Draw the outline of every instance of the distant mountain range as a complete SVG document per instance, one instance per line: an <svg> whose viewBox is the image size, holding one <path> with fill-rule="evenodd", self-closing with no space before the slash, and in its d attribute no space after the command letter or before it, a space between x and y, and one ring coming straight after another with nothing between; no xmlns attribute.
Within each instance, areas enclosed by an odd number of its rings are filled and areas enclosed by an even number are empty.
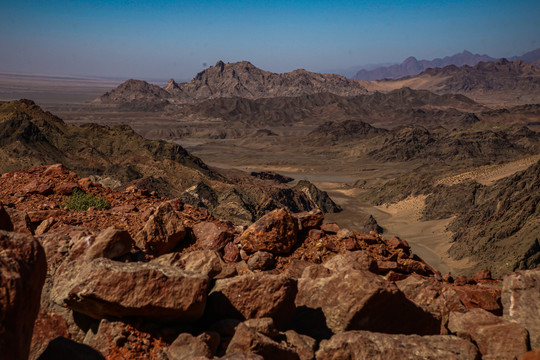
<svg viewBox="0 0 540 360"><path fill-rule="evenodd" d="M367 81L386 79L397 79L408 76L415 76L430 68L441 68L446 66L453 65L460 67L466 65L473 66L481 62L492 62L498 60L487 55L474 54L466 50L461 53L442 58L438 58L431 60L418 60L412 56L408 58L400 64L379 67L374 69L361 69L352 76L352 79L359 80L369 80ZM523 61L530 64L540 65L540 48L529 52L521 56L515 56L507 59L511 61Z"/></svg>

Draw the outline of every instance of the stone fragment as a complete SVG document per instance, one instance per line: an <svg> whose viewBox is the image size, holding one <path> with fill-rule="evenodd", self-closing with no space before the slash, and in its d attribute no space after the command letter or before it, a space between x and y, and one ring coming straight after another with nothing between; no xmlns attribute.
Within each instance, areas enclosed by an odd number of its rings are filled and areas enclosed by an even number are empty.
<svg viewBox="0 0 540 360"><path fill-rule="evenodd" d="M388 242L390 245L396 249L400 249L404 250L407 254L410 253L410 246L407 241L404 240L396 236L393 236Z"/></svg>
<svg viewBox="0 0 540 360"><path fill-rule="evenodd" d="M117 227L111 226L98 234L90 247L85 251L85 258L89 260L101 257L113 259L124 255L130 252L134 245L134 241L133 240L127 231Z"/></svg>
<svg viewBox="0 0 540 360"><path fill-rule="evenodd" d="M41 293L47 271L46 257L43 248L36 239L29 235L10 232L0 231L0 341L1 357L5 359L22 360L28 358L35 320L39 310Z"/></svg>
<svg viewBox="0 0 540 360"><path fill-rule="evenodd" d="M240 238L242 249L248 253L253 253L257 251L266 251L275 254L285 254L290 252L297 240L298 225L297 220L284 209L277 209L263 216L253 224L242 234Z"/></svg>
<svg viewBox="0 0 540 360"><path fill-rule="evenodd" d="M354 252L337 255L333 257L325 263L323 265L327 268L333 271L338 271L363 270L367 270L373 272L377 272L377 262L368 252L364 251L356 251Z"/></svg>
<svg viewBox="0 0 540 360"><path fill-rule="evenodd" d="M341 229L337 232L336 236L337 236L339 240L343 240L349 238L354 238L355 236L355 235L351 230L347 229Z"/></svg>
<svg viewBox="0 0 540 360"><path fill-rule="evenodd" d="M520 359L521 360L540 360L540 348L539 348L529 351L523 355Z"/></svg>
<svg viewBox="0 0 540 360"><path fill-rule="evenodd" d="M476 281L477 282L481 281L492 280L492 276L490 271L486 269L478 271L474 276L473 274L472 280Z"/></svg>
<svg viewBox="0 0 540 360"><path fill-rule="evenodd" d="M204 249L215 250L220 250L225 247L226 244L232 241L234 237L234 233L232 229L222 224L219 224L212 222L205 221L195 224L192 229L194 235L196 239L196 244L200 247Z"/></svg>
<svg viewBox="0 0 540 360"><path fill-rule="evenodd" d="M150 217L140 232L135 237L135 244L141 249L146 251L150 254L158 256L168 253L174 249L186 235L186 231L182 221L178 216L170 204L165 202L158 206L158 207Z"/></svg>
<svg viewBox="0 0 540 360"><path fill-rule="evenodd" d="M250 270L267 270L273 268L274 264L274 257L271 253L263 251L258 251L251 255L248 260L247 263Z"/></svg>
<svg viewBox="0 0 540 360"><path fill-rule="evenodd" d="M315 350L317 346L316 340L306 335L300 334L292 330L287 330L284 334L286 338L286 342L292 347L297 354L300 360L309 360L314 359L315 355Z"/></svg>
<svg viewBox="0 0 540 360"><path fill-rule="evenodd" d="M331 339L322 341L316 354L316 360L357 359L384 360L400 360L404 359L413 360L435 359L446 360L476 360L480 358L477 348L471 343L456 336L440 335L429 336L407 335L397 335L360 331L348 331L334 335Z"/></svg>
<svg viewBox="0 0 540 360"><path fill-rule="evenodd" d="M27 213L24 211L13 208L6 208L6 210L9 215L12 225L12 231L19 233L33 234L33 231L30 219Z"/></svg>
<svg viewBox="0 0 540 360"><path fill-rule="evenodd" d="M325 223L321 225L321 230L322 230L326 233L332 234L336 234L339 232L340 228L336 223Z"/></svg>
<svg viewBox="0 0 540 360"><path fill-rule="evenodd" d="M504 277L503 282L502 301L505 320L516 322L529 331L531 348L540 348L540 269L534 269L532 270L523 270L512 273Z"/></svg>
<svg viewBox="0 0 540 360"><path fill-rule="evenodd" d="M454 286L452 287L459 297L462 303L469 309L480 308L491 312L496 315L502 315L501 300L501 290L496 288L484 287L469 285L465 285L463 286Z"/></svg>
<svg viewBox="0 0 540 360"><path fill-rule="evenodd" d="M454 280L454 285L458 286L462 286L467 284L468 280L466 276L461 275L461 276L456 277Z"/></svg>
<svg viewBox="0 0 540 360"><path fill-rule="evenodd" d="M528 350L528 333L523 327L516 323L505 321L498 317L482 309L473 309L465 313L451 312L449 318L448 325L448 329L459 336L465 334L471 338L477 346L484 358L503 359L513 359L518 358Z"/></svg>
<svg viewBox="0 0 540 360"><path fill-rule="evenodd" d="M182 333L175 339L167 351L167 355L170 360L189 360L193 359L197 357L201 357L212 358L214 354L212 352L208 345L203 340L188 333Z"/></svg>
<svg viewBox="0 0 540 360"><path fill-rule="evenodd" d="M138 210L138 208L134 205L130 204L126 204L126 205L117 206L110 209L111 212L124 213L137 212Z"/></svg>
<svg viewBox="0 0 540 360"><path fill-rule="evenodd" d="M89 263L78 262L64 263L59 270L63 276L55 276L54 285L51 291L51 299L58 304L97 319L107 316L123 317L130 316L165 322L169 321L188 322L196 320L202 316L205 305L209 282L208 277L184 271L178 268L170 266L163 266L147 263L122 263L102 258L98 258Z"/></svg>
<svg viewBox="0 0 540 360"><path fill-rule="evenodd" d="M68 174L68 171L63 164L59 163L58 164L54 164L49 166L44 170L43 175L45 176L49 176L54 177L60 175Z"/></svg>
<svg viewBox="0 0 540 360"><path fill-rule="evenodd" d="M320 227L323 222L324 218L324 213L319 209L314 209L307 212L303 212L292 214L298 221L301 229L305 231L307 230L316 229Z"/></svg>
<svg viewBox="0 0 540 360"><path fill-rule="evenodd" d="M254 329L246 326L243 322L236 327L236 331L227 348L227 354L236 353L243 353L245 354L252 353L260 355L265 359L285 359L298 360L298 356L294 350L294 349L284 344L279 343L264 334L258 332Z"/></svg>
<svg viewBox="0 0 540 360"><path fill-rule="evenodd" d="M47 195L52 194L53 190L51 186L49 184L38 181L40 180L34 179L36 180L33 180L22 188L23 193L30 195L32 194Z"/></svg>
<svg viewBox="0 0 540 360"><path fill-rule="evenodd" d="M216 280L215 285L209 294L208 301L208 308L216 314L224 318L230 318L249 319L267 317L271 317L279 327L289 321L291 316L294 311L294 303L297 289L295 280L279 275L273 275L261 273L253 275L242 275L227 279Z"/></svg>
<svg viewBox="0 0 540 360"><path fill-rule="evenodd" d="M172 266L176 266L188 271L200 274L205 275L211 278L220 277L226 277L229 275L235 275L230 272L234 270L234 266L226 263L222 260L220 255L217 251L211 250L195 250L195 251L184 253L172 253L161 256L151 261L151 263Z"/></svg>
<svg viewBox="0 0 540 360"><path fill-rule="evenodd" d="M239 259L240 255L240 251L237 246L237 245L231 242L224 247L224 254L223 259L229 263L236 263Z"/></svg>
<svg viewBox="0 0 540 360"><path fill-rule="evenodd" d="M78 183L70 182L66 183L64 183L60 184L55 187L55 193L59 194L60 195L71 195L74 191L75 189L79 188L79 187Z"/></svg>
<svg viewBox="0 0 540 360"><path fill-rule="evenodd" d="M388 282L381 277L365 270L352 270L345 272L337 272L325 277L310 278L306 277L307 267L302 278L298 280L298 293L296 299L296 306L306 311L314 311L321 310L325 318L325 325L335 333L350 330L366 330L390 333L421 334L435 334L440 332L440 322L431 315L415 305L404 296L394 284Z"/></svg>

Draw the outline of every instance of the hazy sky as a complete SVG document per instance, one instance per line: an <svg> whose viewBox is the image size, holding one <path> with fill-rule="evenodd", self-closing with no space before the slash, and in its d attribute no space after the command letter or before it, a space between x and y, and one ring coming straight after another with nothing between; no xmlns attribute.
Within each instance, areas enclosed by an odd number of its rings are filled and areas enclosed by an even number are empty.
<svg viewBox="0 0 540 360"><path fill-rule="evenodd" d="M467 50L496 57L520 55L540 46L540 1L488 0L484 1L257 1L135 1L0 0L0 72L10 72L131 77L143 79L174 78L180 80L190 79L198 72L221 59L226 62L246 60L263 69L276 72L284 72L299 68L316 71L373 63L400 62L412 55L420 59L431 59Z"/></svg>

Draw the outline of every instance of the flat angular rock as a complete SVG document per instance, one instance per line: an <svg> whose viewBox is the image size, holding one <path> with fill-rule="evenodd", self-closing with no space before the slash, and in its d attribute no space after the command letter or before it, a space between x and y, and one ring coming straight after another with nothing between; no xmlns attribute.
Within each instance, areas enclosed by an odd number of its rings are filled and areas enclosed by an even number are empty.
<svg viewBox="0 0 540 360"><path fill-rule="evenodd" d="M503 282L502 301L504 312L503 317L507 320L516 322L529 331L531 348L540 348L540 269L533 270L524 270L515 272L504 277Z"/></svg>
<svg viewBox="0 0 540 360"><path fill-rule="evenodd" d="M297 220L284 209L277 209L265 215L254 223L242 234L240 238L242 249L248 253L253 253L257 251L266 251L275 254L285 254L290 252L297 240L298 226Z"/></svg>
<svg viewBox="0 0 540 360"><path fill-rule="evenodd" d="M278 326L290 320L290 317L294 311L294 303L297 290L295 280L279 275L260 274L253 275L242 275L227 279L216 280L215 285L209 294L208 301L208 308L220 316L224 318L230 317L234 318L247 319L267 317L272 317Z"/></svg>
<svg viewBox="0 0 540 360"><path fill-rule="evenodd" d="M456 336L440 335L429 336L407 335L395 335L362 331L348 331L333 336L331 339L322 341L316 354L316 360L359 359L382 360L423 360L427 359L454 360L479 360L480 358L477 348L471 343Z"/></svg>
<svg viewBox="0 0 540 360"><path fill-rule="evenodd" d="M85 258L89 260L101 257L113 259L129 253L134 246L134 242L129 233L125 230L112 226L100 232L94 239L92 243L85 253Z"/></svg>
<svg viewBox="0 0 540 360"><path fill-rule="evenodd" d="M455 286L453 288L458 295L462 303L469 309L480 308L491 312L497 315L501 315L502 311L501 304L501 290L496 288L467 285Z"/></svg>
<svg viewBox="0 0 540 360"><path fill-rule="evenodd" d="M136 246L150 254L158 256L165 254L173 250L184 238L186 234L186 230L181 219L178 216L170 203L165 202L160 205L150 217L140 232L135 237Z"/></svg>
<svg viewBox="0 0 540 360"><path fill-rule="evenodd" d="M279 343L267 336L241 323L236 327L236 331L227 348L227 354L236 353L242 353L247 354L252 353L260 355L265 359L283 359L298 360L298 356L292 347L290 347L285 344Z"/></svg>
<svg viewBox="0 0 540 360"><path fill-rule="evenodd" d="M297 217L301 229L304 230L316 229L320 227L324 220L324 213L319 209L314 209L307 212L303 212L292 214L296 219Z"/></svg>
<svg viewBox="0 0 540 360"><path fill-rule="evenodd" d="M348 253L335 256L322 265L333 271L365 270L376 272L377 270L377 263L375 259L367 252L363 251L356 251Z"/></svg>
<svg viewBox="0 0 540 360"><path fill-rule="evenodd" d="M333 273L329 276L312 278L306 276L307 268L304 272L303 277L298 280L298 292L295 305L305 311L309 309L313 311L321 310L324 315L326 326L335 333L350 330L362 330L379 331L388 333L423 334L438 334L440 330L440 322L431 315L409 301L405 296L395 285L368 271L354 270Z"/></svg>
<svg viewBox="0 0 540 360"><path fill-rule="evenodd" d="M48 195L52 193L53 191L51 186L36 179L36 180L31 181L30 183L23 187L22 191L27 194L33 194Z"/></svg>
<svg viewBox="0 0 540 360"><path fill-rule="evenodd" d="M184 253L172 253L161 256L151 261L151 263L179 267L184 270L200 274L205 275L211 278L218 277L226 277L234 274L234 265L225 263L218 252L213 250L195 250L195 251Z"/></svg>
<svg viewBox="0 0 540 360"><path fill-rule="evenodd" d="M451 312L449 317L448 328L451 332L459 335L466 334L472 339L479 349L483 357L490 357L494 359L513 359L518 358L528 350L528 336L527 332L523 327L516 323L505 321L498 317L482 309L473 309L468 312L464 313Z"/></svg>
<svg viewBox="0 0 540 360"><path fill-rule="evenodd" d="M75 189L79 188L79 187L78 183L69 182L67 183L63 183L55 187L55 193L62 195L71 195L74 191Z"/></svg>
<svg viewBox="0 0 540 360"><path fill-rule="evenodd" d="M225 247L225 245L233 240L234 234L233 230L226 226L222 224L217 224L213 222L208 222L206 221L195 224L192 229L194 235L196 239L196 244L203 249L216 250L220 250Z"/></svg>
<svg viewBox="0 0 540 360"><path fill-rule="evenodd" d="M0 341L1 357L5 359L22 360L28 358L34 323L40 307L40 298L47 271L45 253L38 241L29 235L10 232L0 231Z"/></svg>
<svg viewBox="0 0 540 360"><path fill-rule="evenodd" d="M208 277L184 271L178 268L170 266L163 266L147 263L122 263L102 258L98 258L89 263L79 262L64 263L58 271L62 276L56 276L51 294L52 300L58 304L97 319L107 316L126 317L138 317L156 321L169 321L188 322L196 320L202 316L206 300L209 282Z"/></svg>
<svg viewBox="0 0 540 360"><path fill-rule="evenodd" d="M170 360L190 360L199 357L205 357L211 359L214 355L209 347L203 340L188 333L182 333L175 339L167 351L167 355Z"/></svg>
<svg viewBox="0 0 540 360"><path fill-rule="evenodd" d="M287 330L284 334L286 338L286 341L294 350L297 353L300 360L309 360L314 359L315 354L315 350L317 346L316 340L306 335L300 334L292 330Z"/></svg>
<svg viewBox="0 0 540 360"><path fill-rule="evenodd" d="M397 286L405 295L408 299L432 314L436 318L441 319L448 316L451 311L462 312L466 312L467 308L462 303L456 292L451 288L442 284L434 278L425 278L412 275L405 279L394 282Z"/></svg>
<svg viewBox="0 0 540 360"><path fill-rule="evenodd" d="M249 257L247 263L250 270L267 270L273 268L274 264L274 257L272 253L262 251L258 251Z"/></svg>

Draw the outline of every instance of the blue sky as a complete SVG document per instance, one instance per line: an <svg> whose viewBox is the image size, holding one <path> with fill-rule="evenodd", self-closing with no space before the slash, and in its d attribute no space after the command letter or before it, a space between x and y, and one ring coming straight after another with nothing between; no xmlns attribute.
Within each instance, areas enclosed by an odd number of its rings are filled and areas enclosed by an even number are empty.
<svg viewBox="0 0 540 360"><path fill-rule="evenodd" d="M316 71L374 63L400 62L411 55L421 59L431 59L467 50L496 57L519 55L540 47L540 1L316 1L50 1L0 0L0 72L11 72L128 77L147 79L173 78L187 81L207 65L212 65L220 59L226 62L246 60L265 70L283 72L299 68Z"/></svg>

